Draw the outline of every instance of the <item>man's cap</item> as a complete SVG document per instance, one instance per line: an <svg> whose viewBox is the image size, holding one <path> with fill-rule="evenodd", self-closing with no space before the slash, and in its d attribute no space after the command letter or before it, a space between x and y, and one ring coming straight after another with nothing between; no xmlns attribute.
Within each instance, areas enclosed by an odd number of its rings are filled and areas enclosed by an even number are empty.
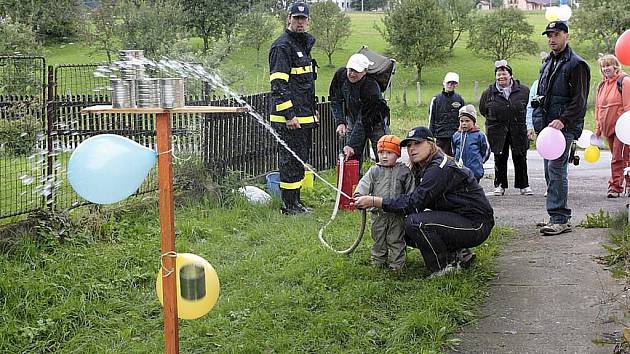
<svg viewBox="0 0 630 354"><path fill-rule="evenodd" d="M569 33L568 25L567 22L563 21L553 21L548 24L547 25L544 32L542 32L542 35L547 35L547 33L552 32L556 32L563 31L567 33Z"/></svg>
<svg viewBox="0 0 630 354"><path fill-rule="evenodd" d="M508 71L511 76L513 75L512 73L512 69L508 64L507 60L497 60L499 61L495 61L495 74L499 69L503 69Z"/></svg>
<svg viewBox="0 0 630 354"><path fill-rule="evenodd" d="M427 140L428 141L434 142L436 141L431 131L426 127L421 126L412 129L408 132L406 138L400 142L400 146L405 147L412 141L423 141Z"/></svg>
<svg viewBox="0 0 630 354"><path fill-rule="evenodd" d="M301 2L296 2L290 6L289 11L290 16L293 17L298 17L300 16L309 17L309 6L304 2L299 1Z"/></svg>
<svg viewBox="0 0 630 354"><path fill-rule="evenodd" d="M476 122L477 117L477 113L475 108L473 104L469 104L464 106L459 109L459 117L465 116L469 118L474 122Z"/></svg>
<svg viewBox="0 0 630 354"><path fill-rule="evenodd" d="M384 135L378 140L377 147L377 152L385 151L389 151L394 153L400 156L401 152L400 146L401 140L397 136L393 135Z"/></svg>
<svg viewBox="0 0 630 354"><path fill-rule="evenodd" d="M358 72L362 72L366 70L369 66L375 64L369 60L364 54L353 54L349 59L346 65L346 68L349 68L354 70Z"/></svg>
<svg viewBox="0 0 630 354"><path fill-rule="evenodd" d="M452 81L459 83L459 75L456 73L452 72L448 72L445 76L443 82L444 83L446 83Z"/></svg>

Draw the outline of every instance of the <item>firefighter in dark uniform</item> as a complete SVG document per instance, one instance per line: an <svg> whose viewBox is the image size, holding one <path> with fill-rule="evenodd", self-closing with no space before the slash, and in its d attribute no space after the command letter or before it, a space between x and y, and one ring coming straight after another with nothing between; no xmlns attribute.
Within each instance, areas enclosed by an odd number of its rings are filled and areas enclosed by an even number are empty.
<svg viewBox="0 0 630 354"><path fill-rule="evenodd" d="M316 63L310 56L315 40L313 36L305 32L309 22L309 6L303 2L296 2L289 8L288 24L287 28L281 36L272 44L269 55L269 60L272 104L270 119L273 127L288 146L304 163L309 157L312 144L312 129L317 126L317 117L315 95ZM280 186L282 198L282 213L290 215L312 212L303 205L300 198L300 191L304 174L304 166L293 154L284 147L279 147L279 156Z"/></svg>

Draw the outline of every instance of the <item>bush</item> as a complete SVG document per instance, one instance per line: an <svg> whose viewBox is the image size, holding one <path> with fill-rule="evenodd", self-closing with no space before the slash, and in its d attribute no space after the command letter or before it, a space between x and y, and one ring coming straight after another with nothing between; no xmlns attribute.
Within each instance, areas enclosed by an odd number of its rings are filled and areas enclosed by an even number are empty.
<svg viewBox="0 0 630 354"><path fill-rule="evenodd" d="M0 156L15 157L26 156L32 153L35 148L38 139L38 135L42 129L41 125L37 118L29 115L21 118L12 120L0 119Z"/></svg>

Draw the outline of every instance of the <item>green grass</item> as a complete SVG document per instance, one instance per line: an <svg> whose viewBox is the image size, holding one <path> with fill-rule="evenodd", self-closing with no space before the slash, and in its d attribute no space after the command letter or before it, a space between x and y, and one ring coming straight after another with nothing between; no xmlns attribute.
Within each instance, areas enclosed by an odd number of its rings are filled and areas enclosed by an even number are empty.
<svg viewBox="0 0 630 354"><path fill-rule="evenodd" d="M314 189L306 193L306 201L316 206L316 217L286 217L279 214L277 199L271 207L250 205L238 200L233 208L217 208L204 204L180 205L176 210L177 250L202 256L215 266L221 282L221 295L215 308L206 316L196 320L180 322L181 352L193 353L318 352L346 353L389 352L435 353L458 342L453 336L461 324L474 320L475 311L487 292L486 280L492 275L492 260L508 231L497 227L488 242L475 249L479 256L475 268L429 281L418 250L408 252L408 268L402 275L369 266L369 249L372 243L368 230L358 250L349 256L339 256L324 248L317 240L317 231L329 217L333 194L318 181ZM64 244L59 242L58 232L43 227L26 234L11 235L0 243L0 267L3 271L0 281L0 352L23 353L54 351L59 352L160 352L162 347L162 311L155 294L155 279L159 264L159 227L157 207L153 201L144 207L130 207L122 213L91 214L85 209L73 211L82 214L80 226L66 227ZM336 227L352 235L358 227L358 213L345 213ZM333 233L345 233L330 229L331 241L340 240Z"/></svg>

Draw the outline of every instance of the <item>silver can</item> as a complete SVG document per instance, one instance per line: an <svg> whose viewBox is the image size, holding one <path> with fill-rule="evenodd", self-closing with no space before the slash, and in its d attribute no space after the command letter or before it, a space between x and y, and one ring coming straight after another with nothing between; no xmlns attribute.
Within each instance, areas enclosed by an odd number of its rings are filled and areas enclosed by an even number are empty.
<svg viewBox="0 0 630 354"><path fill-rule="evenodd" d="M112 92L112 108L133 108L136 106L135 93L135 85L133 80L115 79L110 79L110 83Z"/></svg>
<svg viewBox="0 0 630 354"><path fill-rule="evenodd" d="M137 107L142 108L155 108L160 107L159 84L159 79L146 78L141 80L136 80L136 101Z"/></svg>
<svg viewBox="0 0 630 354"><path fill-rule="evenodd" d="M160 81L160 106L163 108L176 108L185 106L184 91L184 82L182 78L161 78Z"/></svg>

